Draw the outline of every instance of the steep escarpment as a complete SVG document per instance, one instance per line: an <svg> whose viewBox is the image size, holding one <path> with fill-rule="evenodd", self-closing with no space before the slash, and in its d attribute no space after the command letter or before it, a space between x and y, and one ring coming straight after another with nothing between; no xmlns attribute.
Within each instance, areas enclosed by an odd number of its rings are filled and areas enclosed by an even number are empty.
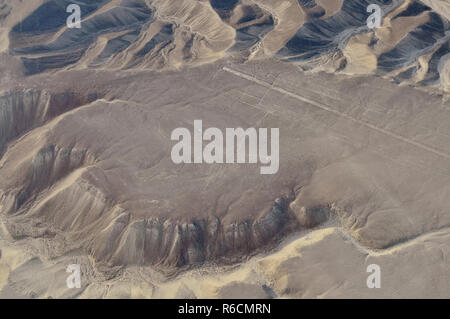
<svg viewBox="0 0 450 319"><path fill-rule="evenodd" d="M56 116L74 108L93 101L99 97L94 93L83 96L74 92L50 93L44 90L28 89L30 90L12 91L4 93L0 98L0 156L4 153L8 142L19 137L23 134L34 128L38 127Z"/></svg>
<svg viewBox="0 0 450 319"><path fill-rule="evenodd" d="M330 207L314 207L306 209L297 203L290 207L295 195L288 195L275 200L268 212L264 212L260 218L240 218L235 221L225 216L190 217L192 210L182 218L171 215L170 208L157 207L160 200L149 200L157 194L149 193L145 196L148 200L136 199L131 204L129 198L117 194L118 183L125 179L134 184L130 176L114 176L94 151L83 148L76 142L69 147L51 143L52 136L47 135L53 130L59 131L51 121L47 126L35 130L16 145L10 148L3 159L0 187L0 200L3 214L7 215L7 228L12 238L43 237L51 238L63 246L57 251L53 251L52 256L65 253L73 249L82 248L100 263L108 266L141 265L163 265L167 267L190 265L213 261L230 262L237 261L276 242L285 234L295 230L311 228L329 219ZM26 149L28 156L15 162ZM152 212L153 206L160 211ZM133 185L127 185L133 190Z"/></svg>
<svg viewBox="0 0 450 319"><path fill-rule="evenodd" d="M42 237L52 238L63 246L58 251L52 252L52 256L62 255L73 249L81 248L94 257L98 263L109 267L131 265L158 265L170 268L213 262L229 263L239 261L275 243L282 238L284 234L297 230L312 228L326 221L331 213L330 207L315 207L310 209L294 206L288 207L293 198L281 198L275 201L269 213L257 220L249 219L239 222L227 223L219 218L193 219L186 218L190 222L180 222L169 217L154 217L142 218L133 211L125 209L102 188L95 185L89 180L95 170L88 162L85 151L59 149L56 160L49 154L52 150L39 150L33 160L32 177L26 176L31 182L17 192L4 192L0 197L5 212L12 214L8 218L7 228L13 238ZM36 171L47 175L38 175Z"/></svg>

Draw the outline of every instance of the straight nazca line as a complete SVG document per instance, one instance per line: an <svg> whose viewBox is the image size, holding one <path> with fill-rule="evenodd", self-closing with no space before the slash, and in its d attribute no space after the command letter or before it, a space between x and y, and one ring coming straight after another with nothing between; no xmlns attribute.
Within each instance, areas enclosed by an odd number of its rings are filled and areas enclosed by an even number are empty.
<svg viewBox="0 0 450 319"><path fill-rule="evenodd" d="M254 77L229 68L227 67L223 67L223 70L230 73L242 78L278 92L287 95L296 99L314 106L326 111L330 112L336 115L374 130L378 132L389 136L432 153L439 156L450 160L450 154L444 153L431 147L425 145L402 136L396 134L363 121L357 119L333 109L323 104L309 99L288 91L282 88L266 82L258 79Z"/></svg>

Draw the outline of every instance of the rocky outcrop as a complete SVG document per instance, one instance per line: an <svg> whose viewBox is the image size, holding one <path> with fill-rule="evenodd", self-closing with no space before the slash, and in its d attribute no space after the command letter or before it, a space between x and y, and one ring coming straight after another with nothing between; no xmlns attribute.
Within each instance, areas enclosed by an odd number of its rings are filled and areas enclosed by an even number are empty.
<svg viewBox="0 0 450 319"><path fill-rule="evenodd" d="M38 150L26 172L14 191L0 191L0 202L2 206L2 212L10 215L8 228L13 238L51 236L61 234L69 244L65 249L83 248L100 263L108 266L139 265L162 265L169 268L212 262L229 263L238 261L274 244L288 233L297 230L313 228L329 219L330 208L326 207L301 208L298 202L290 206L292 198L279 198L274 204L272 209L264 217L255 220L251 219L226 224L220 218L194 219L184 223L168 218L151 217L140 219L131 211L126 211L103 191L87 181L86 175L94 160L89 158L85 151L63 149L54 146Z"/></svg>
<svg viewBox="0 0 450 319"><path fill-rule="evenodd" d="M90 250L95 257L103 261L107 261L113 265L136 264L158 264L168 266L181 266L221 261L227 263L240 260L244 256L248 256L281 238L283 233L296 229L295 219L288 212L286 199L279 199L267 216L259 220L248 220L227 225L217 218L210 220L193 220L188 223L179 224L156 218L132 220L129 214L122 212L117 212L117 216L96 238L91 241Z"/></svg>
<svg viewBox="0 0 450 319"><path fill-rule="evenodd" d="M14 91L7 92L0 97L0 155L3 154L8 143L13 140L32 129L40 126L59 115L77 107L92 102L98 98L97 94L90 94L82 95L74 92L54 93L54 94L41 90L32 90Z"/></svg>
<svg viewBox="0 0 450 319"><path fill-rule="evenodd" d="M42 124L45 113L46 106L49 100L49 97L41 92L32 90L30 90L23 92L9 92L0 97L0 154L3 154L4 151L8 142L22 134L33 127Z"/></svg>

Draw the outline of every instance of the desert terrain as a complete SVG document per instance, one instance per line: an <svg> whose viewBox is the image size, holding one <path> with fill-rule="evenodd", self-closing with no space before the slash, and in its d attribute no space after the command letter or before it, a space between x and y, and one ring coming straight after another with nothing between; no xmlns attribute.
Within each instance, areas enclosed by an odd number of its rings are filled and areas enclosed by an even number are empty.
<svg viewBox="0 0 450 319"><path fill-rule="evenodd" d="M82 10L81 28L68 28L66 7L72 2L64 0L42 0L36 1L0 0L0 298L450 298L450 142L450 2L443 0L412 1L392 0L230 0L114 0L78 1ZM192 129L195 120L202 120L204 128L279 128L279 171L270 175L260 174L260 166L249 163L177 164L171 158L173 130L182 127ZM81 265L81 288L68 289L66 267L71 264ZM383 15L379 29L367 28L369 4L381 6ZM381 288L367 288L368 266L374 264L381 268Z"/></svg>

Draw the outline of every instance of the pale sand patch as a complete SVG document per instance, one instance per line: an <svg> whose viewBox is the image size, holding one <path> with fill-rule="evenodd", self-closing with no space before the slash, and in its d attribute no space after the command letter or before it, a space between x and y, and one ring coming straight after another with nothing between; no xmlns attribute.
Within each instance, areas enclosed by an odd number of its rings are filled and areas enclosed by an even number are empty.
<svg viewBox="0 0 450 319"><path fill-rule="evenodd" d="M265 37L262 43L264 50L264 54L267 56L272 56L286 44L303 24L306 18L297 0L287 0L283 1L275 0L262 0L257 2L262 8L270 12L274 16L276 23L274 30Z"/></svg>
<svg viewBox="0 0 450 319"><path fill-rule="evenodd" d="M304 247L312 245L317 243L327 237L333 234L337 230L331 227L314 231L288 244L281 249L277 252L273 254L261 259L258 263L265 269L270 271L276 268L279 264L288 259L297 256L301 256L301 252Z"/></svg>
<svg viewBox="0 0 450 319"><path fill-rule="evenodd" d="M448 270L448 266L442 256L448 250L443 246L433 247L437 243L444 243L448 235L448 229L424 235L405 243L383 251L371 251L362 247L340 228L334 227L327 227L309 232L296 234L287 239L274 251L258 255L245 262L229 267L218 267L210 266L185 272L172 279L168 279L150 268L131 267L126 269L122 275L106 281L83 275L82 282L84 288L77 291L65 289L66 275L61 268L74 257L63 257L65 261L27 263L26 271L20 270L20 266L31 260L31 255L23 252L24 247L15 249L2 247L2 258L0 262L0 294L20 294L14 281L14 271L20 280L19 287L28 287L32 291L41 291L37 298L65 298L69 297L88 298L173 298L182 299L205 298L297 298L301 297L316 298L338 297L363 298L371 298L403 296L410 297L448 295L448 289L441 285L434 285L434 277L441 278ZM366 266L373 263L380 264L382 271L382 289L367 289L366 284L367 275ZM411 281L405 280L405 276L412 275L407 256L415 258L415 264L421 265L423 271L427 278L422 276ZM433 276L430 264L437 265L438 270ZM44 277L48 280L53 278L54 282L42 282ZM22 294L27 297L30 293L26 291ZM8 276L13 280L8 285ZM29 279L24 277L29 272Z"/></svg>
<svg viewBox="0 0 450 319"><path fill-rule="evenodd" d="M377 69L377 56L373 53L368 45L370 40L370 35L359 35L350 39L346 47L344 48L343 53L347 60L347 64L345 70L344 68L344 73L353 75L364 74L369 74L373 72Z"/></svg>
<svg viewBox="0 0 450 319"><path fill-rule="evenodd" d="M0 249L1 253L0 262L0 291L5 288L7 284L9 279L10 273L19 267L27 261L30 260L30 255L25 251L21 249L12 248L5 246L0 241Z"/></svg>
<svg viewBox="0 0 450 319"><path fill-rule="evenodd" d="M9 46L9 36L8 38L9 29L5 28L0 28L0 52L4 52L8 50Z"/></svg>

